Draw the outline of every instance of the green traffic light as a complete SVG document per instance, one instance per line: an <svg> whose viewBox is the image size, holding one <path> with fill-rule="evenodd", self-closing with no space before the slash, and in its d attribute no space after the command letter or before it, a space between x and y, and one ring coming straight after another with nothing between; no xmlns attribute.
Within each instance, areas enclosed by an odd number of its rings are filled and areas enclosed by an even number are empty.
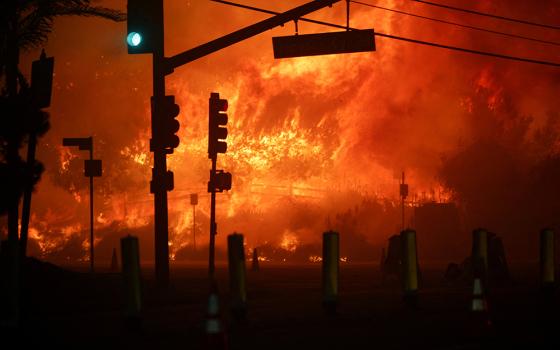
<svg viewBox="0 0 560 350"><path fill-rule="evenodd" d="M141 34L137 32L132 32L128 34L127 38L127 42L129 46L136 47L140 45L142 43L142 39L143 39Z"/></svg>

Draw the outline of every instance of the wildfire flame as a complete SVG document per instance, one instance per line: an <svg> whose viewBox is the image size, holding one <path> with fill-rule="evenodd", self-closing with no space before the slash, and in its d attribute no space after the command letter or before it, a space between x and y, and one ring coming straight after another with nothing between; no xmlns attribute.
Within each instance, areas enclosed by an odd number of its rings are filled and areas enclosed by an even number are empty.
<svg viewBox="0 0 560 350"><path fill-rule="evenodd" d="M270 56L270 35L254 39L255 48L240 44L169 75L167 89L181 107L179 118L181 144L168 159L168 167L174 172L175 188L169 195L169 246L171 259L180 259L182 253L194 247L194 241L202 247L208 242L209 197L207 193L209 162L207 157L208 97L213 90L229 101L228 152L218 158L218 168L233 173L233 189L228 193L218 194L217 210L218 228L217 245L223 249L227 234L236 231L244 233L248 247L268 244L293 255L318 242L322 231L352 227L370 242L381 244L400 222L398 185L401 171L405 169L411 192L405 204L408 209L425 201L450 201L454 191L445 187L436 176L443 156L453 151L476 132L465 127L467 118L479 93L488 93L487 106L493 112L504 103L508 90L492 65L484 64L465 68L465 72L442 73L442 67L462 67L464 59L380 40L376 53L302 58L274 61ZM51 114L58 119L44 141L46 145L58 145L62 136L93 135L97 157L104 159L103 177L96 179L95 221L97 246L118 244L117 236L144 231L143 245L153 245L153 199L148 190L151 176L149 82L151 78L147 63L124 53L124 47L117 53L88 59L83 72L96 71L77 80L77 63L84 60L81 53L64 52L68 63L57 69ZM87 259L88 191L82 168L83 155L67 147L45 146L47 170L37 192L29 238L37 244L33 254L48 258L57 254L67 257L65 247L79 239L80 259ZM416 22L389 14L374 16L370 10L353 10L352 24L357 27L371 27L393 33L416 31ZM178 52L193 43L180 40L203 40L258 17L247 14L234 23L217 23L216 27L179 40L173 36L168 44L170 52ZM367 220L371 210L382 212L365 226L351 223L359 217ZM190 193L199 193L199 203L194 210L189 201ZM78 102L76 96L93 96L85 106ZM434 27L426 26L426 35L442 35ZM305 252L307 261L319 262L320 256ZM339 19L340 12L325 11L324 16ZM273 34L293 34L287 25ZM82 122L76 123L69 116L79 112ZM101 53L107 51L106 43L96 42ZM180 17L171 11L170 22ZM198 5L202 11L212 11L205 5ZM50 209L55 198L58 206ZM391 6L401 4L390 0Z"/></svg>

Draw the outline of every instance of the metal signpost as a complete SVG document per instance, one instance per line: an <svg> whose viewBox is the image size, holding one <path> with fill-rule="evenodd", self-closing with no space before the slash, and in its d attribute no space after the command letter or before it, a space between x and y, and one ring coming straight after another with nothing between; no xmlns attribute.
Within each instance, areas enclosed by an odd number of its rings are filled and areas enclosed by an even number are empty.
<svg viewBox="0 0 560 350"><path fill-rule="evenodd" d="M93 201L94 195L93 178L102 176L102 161L98 159L93 159L93 140L92 136L87 138L63 138L63 146L77 147L81 150L89 150L89 159L84 161L84 176L89 177L90 183L90 271L94 273L94 208Z"/></svg>

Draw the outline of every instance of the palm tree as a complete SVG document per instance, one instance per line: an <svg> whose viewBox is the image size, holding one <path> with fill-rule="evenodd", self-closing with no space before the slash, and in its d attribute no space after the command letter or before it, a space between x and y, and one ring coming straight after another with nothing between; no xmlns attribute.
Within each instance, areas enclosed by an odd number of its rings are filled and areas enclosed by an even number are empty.
<svg viewBox="0 0 560 350"><path fill-rule="evenodd" d="M0 0L0 194L0 215L8 212L8 252L1 251L9 256L9 261L8 273L2 277L2 293L7 295L8 308L2 318L10 324L17 325L19 318L19 265L25 255L27 232L22 229L21 238L21 246L18 241L19 201L25 190L22 228L27 227L29 214L31 193L42 172L42 164L34 160L36 137L48 130L48 114L33 106L29 86L18 66L20 51L38 48L46 41L53 28L54 19L59 16L91 16L100 17L115 21L125 21L125 14L115 10L91 5L91 0ZM28 160L24 163L19 154L19 149L28 141Z"/></svg>
<svg viewBox="0 0 560 350"><path fill-rule="evenodd" d="M28 50L37 48L46 42L52 30L55 18L61 16L74 16L99 17L115 21L122 21L126 20L126 15L119 11L99 6L92 6L92 0L1 0L0 5L0 21L1 25L0 32L0 76L5 77L9 74L6 70L10 60L10 56L18 54L20 50ZM22 78L22 74L18 74L18 78Z"/></svg>
<svg viewBox="0 0 560 350"><path fill-rule="evenodd" d="M22 194L26 192L24 203L24 214L27 207L27 218L30 204L30 194L42 171L42 164L34 160L35 138L48 130L48 115L37 108L29 107L31 99L29 85L19 69L18 65L20 51L39 48L47 39L52 30L55 18L61 16L86 16L99 17L114 21L124 21L126 17L125 13L105 7L92 5L92 0L0 0L0 188L3 194L0 199L0 215L8 212L8 239L13 242L18 240L18 205ZM28 156L27 163L22 160L19 154L19 149L28 142ZM22 231L22 250L25 255L26 232ZM22 227L27 227L27 222L22 222Z"/></svg>

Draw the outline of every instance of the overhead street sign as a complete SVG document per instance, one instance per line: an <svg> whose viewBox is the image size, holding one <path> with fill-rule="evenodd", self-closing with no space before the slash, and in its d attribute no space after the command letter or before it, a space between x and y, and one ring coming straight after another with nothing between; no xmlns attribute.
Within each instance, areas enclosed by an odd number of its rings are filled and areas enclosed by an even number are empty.
<svg viewBox="0 0 560 350"><path fill-rule="evenodd" d="M277 37L273 37L273 44L274 58L287 58L309 56L334 54L375 51L375 34L373 29L356 30L337 32L331 32L315 34L309 34Z"/></svg>

